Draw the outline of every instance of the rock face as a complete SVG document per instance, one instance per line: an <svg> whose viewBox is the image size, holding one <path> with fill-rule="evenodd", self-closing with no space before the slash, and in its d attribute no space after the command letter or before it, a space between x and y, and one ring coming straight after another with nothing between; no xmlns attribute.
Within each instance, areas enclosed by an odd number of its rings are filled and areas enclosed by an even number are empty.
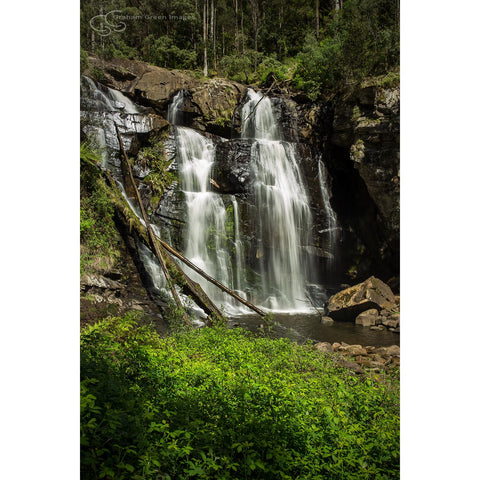
<svg viewBox="0 0 480 480"><path fill-rule="evenodd" d="M204 80L198 80L177 70L168 70L139 61L124 59L114 59L110 61L101 60L95 57L89 57L90 68L85 73L90 76L94 68L102 73L101 83L118 90L141 104L152 107L159 113L165 114L172 97L181 90L189 90L184 107L185 121L187 126L230 138L232 120L235 108L240 101L247 88L239 83L219 78Z"/></svg>
<svg viewBox="0 0 480 480"><path fill-rule="evenodd" d="M309 197L312 216L312 230L308 245L303 245L310 255L319 283L331 282L329 293L336 291L335 285L362 279L373 274L387 280L398 275L399 191L399 164L398 151L399 129L399 89L368 86L354 88L332 100L313 103L304 96L274 89L269 93L286 141L297 142L298 162ZM240 136L239 114L247 87L224 79L197 79L178 71L168 70L141 62L123 59L108 61L90 58L90 75L103 75L100 82L118 90L143 106L154 121L152 132L166 131L170 126L166 120L168 106L178 90L185 90L185 101L183 106L184 124L201 131L213 141L217 152L211 175L213 190L223 195L225 205L229 206L234 195L238 204L246 265L254 267L260 253L256 247L257 232L254 220L257 214L252 193L251 140L236 138ZM394 317L391 306L396 304L390 290L385 294L382 282L371 277L363 283L376 281L376 286L356 286L351 293L340 292L328 301L325 313L334 320L346 320L373 327L380 325L393 329L399 328L399 319ZM144 181L148 171L135 164L134 173L150 217L167 230L169 241L178 249L182 249L186 216L184 197L177 180L167 189L160 200ZM338 247L332 248L325 205L326 201L320 190L320 158L330 203L338 219ZM129 154L133 161L139 148L148 144L148 133L140 133L132 140ZM174 159L170 170L178 177L172 127L165 147L173 151L168 157ZM375 317L375 313L363 314L368 309L387 310Z"/></svg>
<svg viewBox="0 0 480 480"><path fill-rule="evenodd" d="M252 169L250 165L251 159L252 140L246 139L235 139L229 141L218 143L216 149L216 157L213 172L213 178L220 188L222 192L238 194L248 192L250 188L252 176Z"/></svg>
<svg viewBox="0 0 480 480"><path fill-rule="evenodd" d="M362 222L361 218L351 222L358 231L366 247L370 250L375 262L384 267L384 275L398 275L400 209L399 197L400 181L399 124L400 96L399 87L389 89L374 85L361 88L356 87L335 101L331 140L331 163L332 171L343 169L344 173L348 171L351 177L357 176L365 186L369 200L357 200L363 204L362 208L364 216L370 216L370 221ZM361 217L360 212L355 212L356 217ZM375 222L375 230L371 229ZM361 193L358 186L356 190Z"/></svg>
<svg viewBox="0 0 480 480"><path fill-rule="evenodd" d="M385 309L391 310L395 308L395 298L389 286L375 277L371 277L361 283L337 293L330 298L325 306L325 313L330 317L337 321L353 321L363 312L373 309L379 311Z"/></svg>

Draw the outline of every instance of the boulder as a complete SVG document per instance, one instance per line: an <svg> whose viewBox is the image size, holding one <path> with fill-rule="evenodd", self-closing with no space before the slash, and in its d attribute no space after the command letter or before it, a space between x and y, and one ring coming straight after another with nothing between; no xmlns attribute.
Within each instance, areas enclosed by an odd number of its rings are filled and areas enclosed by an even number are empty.
<svg viewBox="0 0 480 480"><path fill-rule="evenodd" d="M331 318L327 316L323 316L321 319L321 323L326 325L330 325L334 323L334 320Z"/></svg>
<svg viewBox="0 0 480 480"><path fill-rule="evenodd" d="M399 319L387 319L382 322L382 324L385 326L390 328L395 329L399 326Z"/></svg>
<svg viewBox="0 0 480 480"><path fill-rule="evenodd" d="M95 57L89 57L90 68L84 73L88 76L92 76L92 68L102 71L102 83L118 90L130 97L134 97L136 101L152 107L158 111L164 113L173 96L181 90L187 90L189 94L185 102L184 111L189 119L188 124L197 129L204 130L223 136L230 137L232 121L235 108L246 91L247 87L236 82L219 78L199 80L178 70L170 70L139 61L119 58L106 61Z"/></svg>
<svg viewBox="0 0 480 480"><path fill-rule="evenodd" d="M329 353L333 351L332 345L328 342L321 342L314 345L314 346L318 351L322 352Z"/></svg>
<svg viewBox="0 0 480 480"><path fill-rule="evenodd" d="M350 356L367 355L367 352L365 348L360 345L351 345L347 347L346 346L346 351Z"/></svg>
<svg viewBox="0 0 480 480"><path fill-rule="evenodd" d="M365 372L364 371L358 364L354 362L348 361L342 358L340 358L336 360L336 361L339 365L352 371L357 374L362 374Z"/></svg>
<svg viewBox="0 0 480 480"><path fill-rule="evenodd" d="M357 316L355 320L355 324L361 325L364 326L369 326L376 325L376 324L378 317L378 310L374 309L370 309L363 312Z"/></svg>
<svg viewBox="0 0 480 480"><path fill-rule="evenodd" d="M379 311L383 309L389 309L391 305L395 303L395 298L390 288L384 282L372 276L363 282L347 289L337 293L330 298L325 306L325 313L335 321L354 321L359 314L368 310L375 309Z"/></svg>

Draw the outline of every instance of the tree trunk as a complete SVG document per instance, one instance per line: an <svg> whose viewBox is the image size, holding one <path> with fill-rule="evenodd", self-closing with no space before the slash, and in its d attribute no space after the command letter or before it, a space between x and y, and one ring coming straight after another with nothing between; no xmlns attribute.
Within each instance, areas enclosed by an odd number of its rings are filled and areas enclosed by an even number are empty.
<svg viewBox="0 0 480 480"><path fill-rule="evenodd" d="M243 12L243 8L242 3L240 0L240 4L241 22L241 31L242 49L242 54L245 55L245 40L244 31Z"/></svg>
<svg viewBox="0 0 480 480"><path fill-rule="evenodd" d="M235 23L235 45L236 53L238 56L239 52L239 38L238 19L238 0L234 0Z"/></svg>
<svg viewBox="0 0 480 480"><path fill-rule="evenodd" d="M208 16L207 8L208 0L204 0L203 26L203 30L204 50L204 64L203 73L206 78L208 75L208 69L207 48L207 37L208 21L207 14Z"/></svg>

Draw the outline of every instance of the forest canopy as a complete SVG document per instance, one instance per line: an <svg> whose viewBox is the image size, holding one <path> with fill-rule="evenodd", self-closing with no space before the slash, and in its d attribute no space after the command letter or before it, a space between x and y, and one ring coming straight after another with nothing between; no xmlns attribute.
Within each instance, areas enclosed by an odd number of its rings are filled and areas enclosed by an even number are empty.
<svg viewBox="0 0 480 480"><path fill-rule="evenodd" d="M188 70L199 70L209 76L219 75L246 83L263 83L271 72L276 80L307 92L314 99L320 91L333 91L346 83L363 81L367 76L382 75L399 71L399 0L267 0L110 0L100 4L95 0L82 0L81 5L81 45L84 63L89 53L108 59L120 57L145 61L161 67Z"/></svg>

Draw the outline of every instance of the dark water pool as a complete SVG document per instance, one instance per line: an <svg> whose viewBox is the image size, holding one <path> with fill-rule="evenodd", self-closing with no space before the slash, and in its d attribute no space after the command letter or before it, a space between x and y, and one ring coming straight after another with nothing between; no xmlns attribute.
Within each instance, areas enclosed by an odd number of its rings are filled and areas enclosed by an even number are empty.
<svg viewBox="0 0 480 480"><path fill-rule="evenodd" d="M300 343L305 343L307 340L331 342L345 342L349 344L359 344L365 346L381 346L400 345L400 335L387 330L383 331L373 331L366 327L361 326L346 322L336 322L332 325L322 325L318 314L273 314L274 321L277 325L272 326L271 333L273 337L286 337L291 339ZM260 326L263 322L259 316L255 315L245 315L230 319L229 326L232 328L239 326L254 332L262 332Z"/></svg>

